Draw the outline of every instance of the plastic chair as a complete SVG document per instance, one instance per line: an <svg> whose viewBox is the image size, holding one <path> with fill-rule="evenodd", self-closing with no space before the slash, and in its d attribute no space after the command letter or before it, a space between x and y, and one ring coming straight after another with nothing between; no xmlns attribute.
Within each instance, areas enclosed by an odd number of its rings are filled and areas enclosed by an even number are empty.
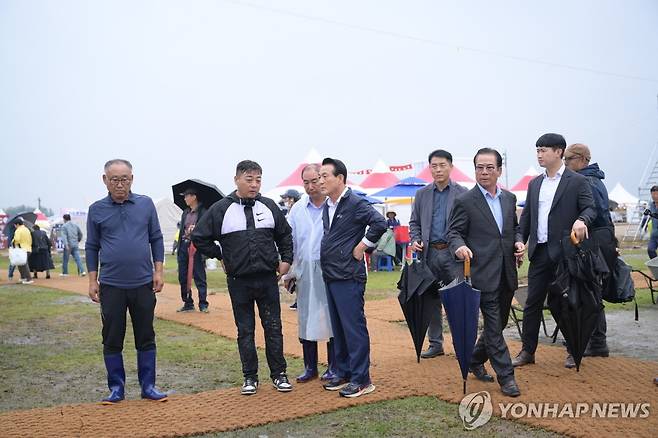
<svg viewBox="0 0 658 438"><path fill-rule="evenodd" d="M393 271L393 259L391 256L387 255L382 255L378 257L377 266L377 271Z"/></svg>

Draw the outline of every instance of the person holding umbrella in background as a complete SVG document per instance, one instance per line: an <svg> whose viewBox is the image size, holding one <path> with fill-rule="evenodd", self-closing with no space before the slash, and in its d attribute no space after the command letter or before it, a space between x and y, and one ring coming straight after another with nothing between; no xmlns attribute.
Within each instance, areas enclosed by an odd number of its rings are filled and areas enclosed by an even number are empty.
<svg viewBox="0 0 658 438"><path fill-rule="evenodd" d="M450 218L447 236L451 251L461 260L470 259L472 287L481 290L480 307L484 322L484 328L472 354L469 371L479 380L493 382L493 377L487 373L483 363L490 360L504 395L515 397L521 394L514 377L514 371L509 351L503 336L503 330L508 319L513 295L518 286L517 264L522 259L525 249L516 216L516 197L511 193L498 187L497 182L502 172L502 157L496 149L482 148L476 154L474 159L476 187L456 198Z"/></svg>
<svg viewBox="0 0 658 438"><path fill-rule="evenodd" d="M208 313L206 272L203 258L201 253L196 251L191 241L191 234L196 224L201 218L206 210L203 205L199 202L196 188L187 188L182 194L187 208L183 211L182 216L180 221L178 246L177 248L178 278L181 289L181 297L183 301L183 306L177 311L181 312L194 311L194 301L192 295L191 285L188 281L189 272L189 265L192 265L192 273L198 292L199 311Z"/></svg>

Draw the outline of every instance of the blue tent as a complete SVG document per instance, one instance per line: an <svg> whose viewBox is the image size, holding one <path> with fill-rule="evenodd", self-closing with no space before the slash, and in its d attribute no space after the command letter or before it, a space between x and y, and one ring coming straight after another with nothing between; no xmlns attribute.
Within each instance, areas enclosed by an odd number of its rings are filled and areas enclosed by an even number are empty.
<svg viewBox="0 0 658 438"><path fill-rule="evenodd" d="M409 177L399 181L399 182L392 186L375 193L371 194L371 196L378 197L414 197L416 192L417 191L427 185L427 182L419 178L413 177Z"/></svg>
<svg viewBox="0 0 658 438"><path fill-rule="evenodd" d="M361 191L352 189L352 192L357 195L362 197L367 200L370 204L382 204L382 201L367 195L366 193Z"/></svg>

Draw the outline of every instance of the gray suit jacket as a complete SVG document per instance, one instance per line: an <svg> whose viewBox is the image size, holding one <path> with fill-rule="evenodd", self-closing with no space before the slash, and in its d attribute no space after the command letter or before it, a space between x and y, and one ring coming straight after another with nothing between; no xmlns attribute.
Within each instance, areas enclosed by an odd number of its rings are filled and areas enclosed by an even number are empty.
<svg viewBox="0 0 658 438"><path fill-rule="evenodd" d="M500 198L503 217L503 228L501 233L485 198L477 185L472 189L455 200L451 216L448 234L450 249L453 254L459 247L466 245L474 253L471 262L471 280L473 287L484 292L492 292L504 287L510 290L516 290L518 286L518 277L516 264L514 243L523 241L516 215L516 196L510 192L502 189ZM500 284L501 275L504 268L507 284Z"/></svg>
<svg viewBox="0 0 658 438"><path fill-rule="evenodd" d="M415 198L413 204L409 225L410 231L410 237L412 241L421 241L424 245L424 250L428 251L433 212L434 210L434 198L433 194L435 186L433 182L416 192ZM450 187L447 200L446 213L446 218L449 218L452 210L455 198L459 195L469 191L466 188L450 180L449 185ZM448 225L446 223L446 232Z"/></svg>

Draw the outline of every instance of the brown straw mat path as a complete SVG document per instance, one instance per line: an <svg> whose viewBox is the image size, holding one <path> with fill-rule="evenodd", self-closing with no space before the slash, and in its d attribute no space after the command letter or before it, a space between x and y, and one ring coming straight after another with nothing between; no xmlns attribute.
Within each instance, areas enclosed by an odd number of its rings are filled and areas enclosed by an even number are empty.
<svg viewBox="0 0 658 438"><path fill-rule="evenodd" d="M181 436L230 430L293 419L335 410L354 405L413 396L435 396L448 402L459 403L463 396L461 377L449 337L445 341L447 356L417 362L411 340L396 299L367 302L366 307L371 343L372 379L377 388L374 393L355 399L340 398L336 393L322 390L318 380L305 384L296 384L292 393L277 393L264 377L256 396L240 396L238 387L187 395L173 394L167 403L156 403L142 400L128 400L112 407L92 404L69 405L0 413L0 433L3 437L78 436L129 436L133 438L144 436ZM588 403L592 402L625 403L651 403L651 415L644 419L617 418L611 419L592 418L586 415L579 418L524 418L519 421L573 436L593 436L653 437L658 429L658 388L651 382L658 373L658 363L621 357L599 358L584 358L580 373L563 368L565 348L540 345L536 355L538 364L517 369L515 375L523 395L515 399L505 397L500 393L498 385L469 379L467 392L489 391L492 397L495 415L500 415L499 403ZM158 298L156 313L158 317L197 327L235 340L236 332L228 295L218 294L209 296L211 313L175 313L180 304L178 285L168 284ZM297 334L297 313L284 308L282 312L285 354L302 356ZM87 279L69 277L64 279L37 280L35 284L87 295ZM176 382L158 381L163 389L175 389ZM257 323L257 345L263 347L262 331ZM509 346L513 355L519 350L519 343L510 341ZM266 364L261 364L261 376L267 376ZM291 376L301 370L288 370Z"/></svg>

